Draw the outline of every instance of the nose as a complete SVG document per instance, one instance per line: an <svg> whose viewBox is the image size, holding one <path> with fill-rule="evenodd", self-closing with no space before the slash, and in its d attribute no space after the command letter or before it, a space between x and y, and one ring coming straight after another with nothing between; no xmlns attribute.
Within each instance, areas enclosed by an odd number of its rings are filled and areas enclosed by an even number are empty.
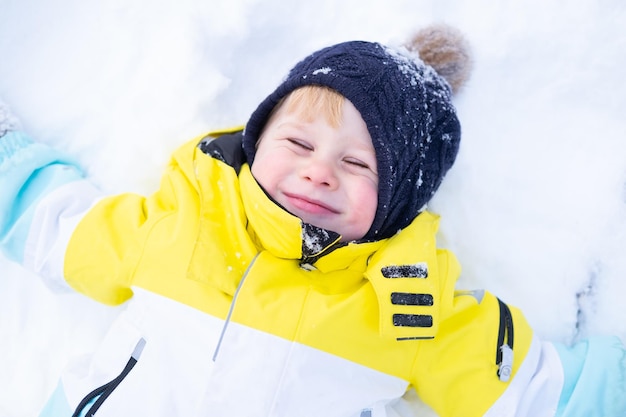
<svg viewBox="0 0 626 417"><path fill-rule="evenodd" d="M317 186L327 187L327 188L332 189L336 188L339 182L335 168L333 163L319 158L309 158L303 164L300 169L300 173L301 177Z"/></svg>

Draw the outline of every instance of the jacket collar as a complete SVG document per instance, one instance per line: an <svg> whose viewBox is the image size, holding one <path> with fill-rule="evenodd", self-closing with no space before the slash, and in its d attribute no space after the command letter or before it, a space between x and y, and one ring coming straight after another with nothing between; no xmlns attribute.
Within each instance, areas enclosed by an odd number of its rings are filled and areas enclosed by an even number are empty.
<svg viewBox="0 0 626 417"><path fill-rule="evenodd" d="M303 263L314 263L322 256L344 245L340 242L341 236L334 232L320 228L304 222L289 213L274 202L266 194L253 177L242 150L242 132L236 129L231 131L213 132L206 136L198 143L198 147L202 152L231 166L239 176L242 199L248 220L248 230L257 244L273 253L277 257L289 259L299 259Z"/></svg>
<svg viewBox="0 0 626 417"><path fill-rule="evenodd" d="M299 218L289 213L271 200L253 177L247 164L243 164L239 174L242 201L248 220L248 229L252 237L262 247L268 250L279 258L298 259L303 263L313 263L322 256L344 245L340 240L341 236L334 232L320 228L304 222Z"/></svg>

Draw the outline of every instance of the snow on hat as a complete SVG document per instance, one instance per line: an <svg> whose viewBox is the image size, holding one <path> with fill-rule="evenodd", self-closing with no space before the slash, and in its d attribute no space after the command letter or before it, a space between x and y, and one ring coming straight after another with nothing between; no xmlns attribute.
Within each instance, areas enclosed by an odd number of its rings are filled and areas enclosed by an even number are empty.
<svg viewBox="0 0 626 417"><path fill-rule="evenodd" d="M244 130L243 146L248 162L253 163L257 141L272 111L279 101L297 88L310 85L326 86L338 92L349 100L360 113L368 128L376 153L379 182L377 211L372 226L363 239L377 239L389 237L408 225L420 213L438 188L457 155L461 132L455 109L451 101L452 85L443 76L454 81L455 91L467 78L471 64L467 46L462 36L451 27L439 25L429 27L417 33L409 45L399 48L392 48L377 43L354 41L337 44L315 52L297 64L278 88L265 99L252 114ZM444 74L440 76L434 68L422 61L425 57Z"/></svg>

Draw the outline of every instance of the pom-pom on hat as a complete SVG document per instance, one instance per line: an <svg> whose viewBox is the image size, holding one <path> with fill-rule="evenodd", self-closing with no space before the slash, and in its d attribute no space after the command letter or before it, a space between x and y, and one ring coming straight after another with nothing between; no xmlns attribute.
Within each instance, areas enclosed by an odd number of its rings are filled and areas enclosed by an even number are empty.
<svg viewBox="0 0 626 417"><path fill-rule="evenodd" d="M437 37L438 42L423 42L417 33L412 44L406 47L394 48L371 42L354 41L337 44L315 52L297 64L273 93L266 98L253 113L244 130L243 147L248 163L253 164L257 141L272 111L279 101L297 88L309 85L325 86L335 90L348 99L360 113L368 128L376 153L379 182L377 211L372 226L363 239L374 240L389 237L408 225L420 213L438 188L457 155L461 132L455 109L451 101L452 90L450 84L429 65L420 59L418 55L442 56L427 48L447 44ZM461 53L452 54L452 58L462 62L447 66L468 73L469 57L461 36L449 39ZM439 26L455 36L459 33L446 26ZM445 39L446 34L429 26Z"/></svg>

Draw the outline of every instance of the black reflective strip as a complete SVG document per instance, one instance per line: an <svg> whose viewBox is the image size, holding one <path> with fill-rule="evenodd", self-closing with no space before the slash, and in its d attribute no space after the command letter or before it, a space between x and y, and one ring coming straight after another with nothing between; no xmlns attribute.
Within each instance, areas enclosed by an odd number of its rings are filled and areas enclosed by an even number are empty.
<svg viewBox="0 0 626 417"><path fill-rule="evenodd" d="M430 340L434 339L434 336L416 336L414 337L403 337L395 339L398 341L422 340Z"/></svg>
<svg viewBox="0 0 626 417"><path fill-rule="evenodd" d="M424 306L432 306L434 302L432 294L407 293L403 293L395 292L391 294L391 303L395 305L401 305Z"/></svg>
<svg viewBox="0 0 626 417"><path fill-rule="evenodd" d="M393 314L393 325L403 327L433 327L433 319L431 315L402 314Z"/></svg>
<svg viewBox="0 0 626 417"><path fill-rule="evenodd" d="M381 268L381 272L384 278L428 278L428 269L426 263L418 263L420 264L408 265L396 265L388 266Z"/></svg>

